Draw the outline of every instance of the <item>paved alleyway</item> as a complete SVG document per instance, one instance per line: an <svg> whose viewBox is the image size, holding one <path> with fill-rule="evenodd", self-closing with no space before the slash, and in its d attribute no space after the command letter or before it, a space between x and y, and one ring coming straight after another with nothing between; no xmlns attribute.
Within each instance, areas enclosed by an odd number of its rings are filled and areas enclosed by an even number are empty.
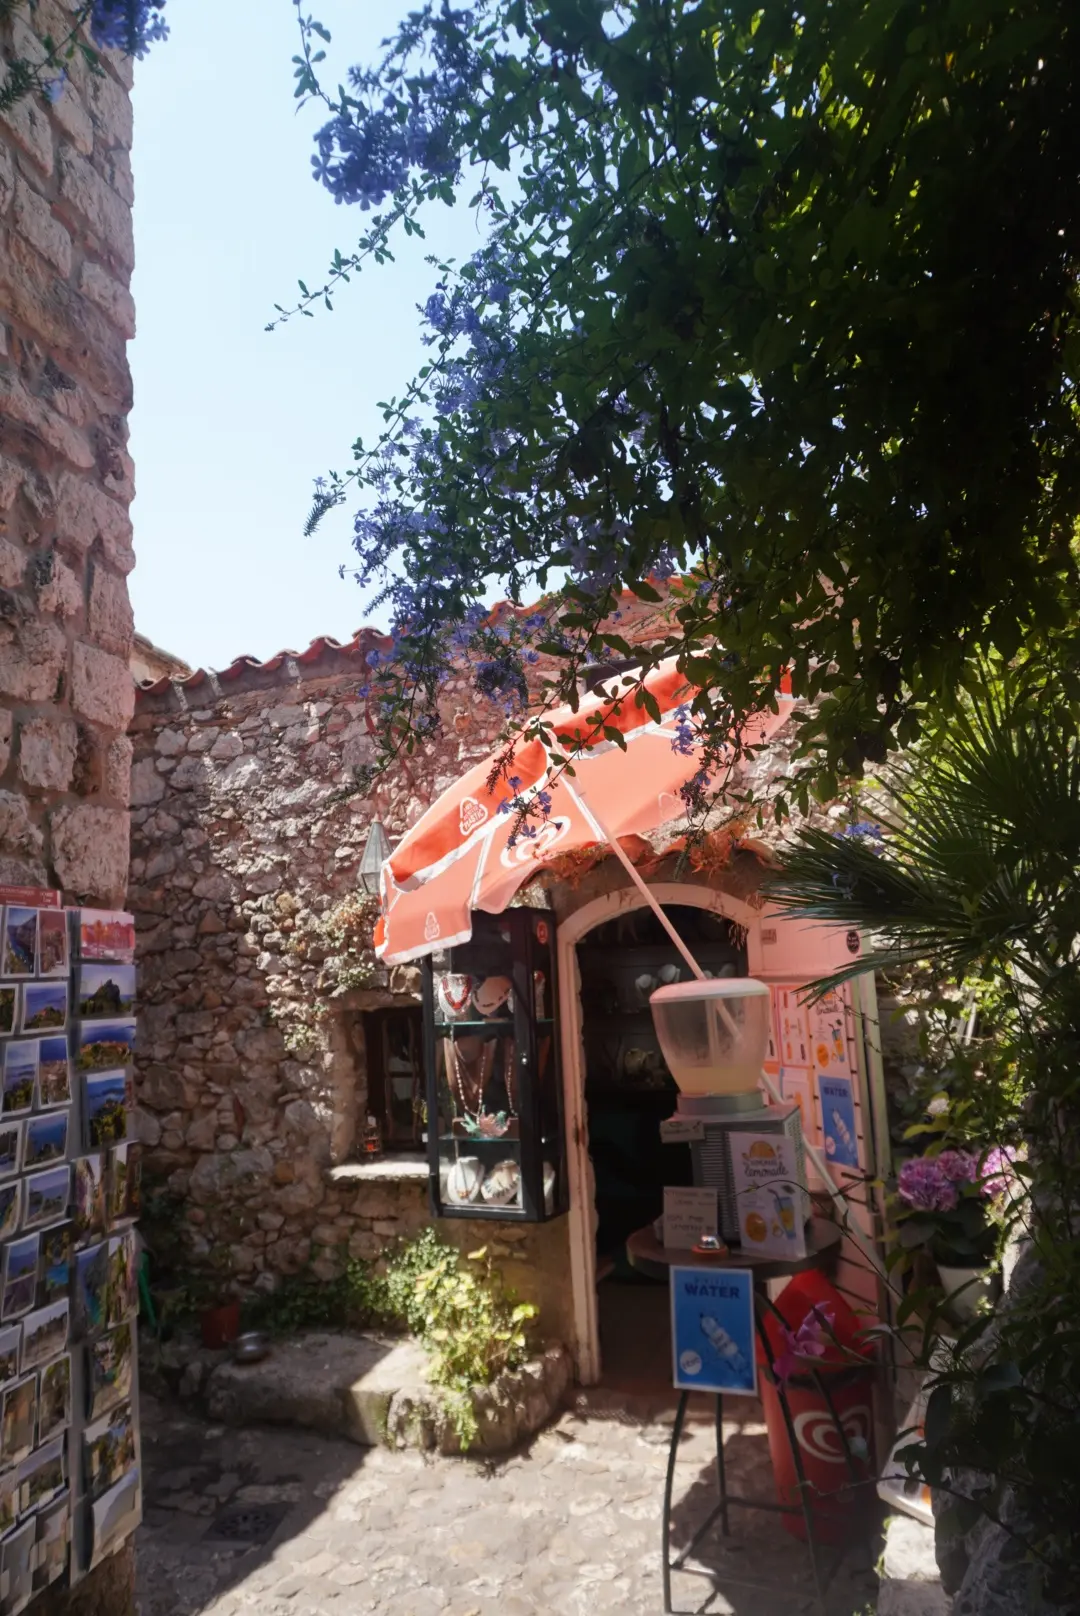
<svg viewBox="0 0 1080 1616"><path fill-rule="evenodd" d="M592 1392L521 1454L493 1465L365 1449L287 1428L236 1431L210 1425L144 1398L145 1521L139 1541L140 1616L326 1616L512 1616L660 1616L659 1519L671 1410L639 1404L637 1418L621 1417L615 1395ZM744 1514L727 1546L710 1537L704 1556L721 1569L722 1592L705 1608L709 1585L699 1578L676 1578L676 1607L745 1616L792 1616L812 1609L807 1556L769 1516ZM689 1430L680 1462L676 1535L683 1542L710 1507L710 1427L703 1422ZM734 1487L766 1488L770 1479L761 1425L732 1429L725 1446ZM830 1591L829 1616L851 1616L873 1603L870 1549L846 1564ZM764 1572L782 1592L767 1595L736 1584L734 1579ZM267 1531L264 1541L247 1546L227 1537L238 1525Z"/></svg>

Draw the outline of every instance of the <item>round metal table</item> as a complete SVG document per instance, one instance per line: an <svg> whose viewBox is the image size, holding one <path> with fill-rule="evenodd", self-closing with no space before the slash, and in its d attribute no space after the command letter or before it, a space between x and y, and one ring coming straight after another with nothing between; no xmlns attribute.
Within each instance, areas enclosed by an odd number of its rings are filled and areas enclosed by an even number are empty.
<svg viewBox="0 0 1080 1616"><path fill-rule="evenodd" d="M705 1393L715 1397L716 1462L719 1503L673 1562L670 1553L671 1508L676 1457L691 1392L681 1389L669 1450L663 1506L662 1569L665 1616L672 1616L671 1573L684 1570L686 1561L719 1518L724 1535L728 1535L730 1505L803 1516L818 1606L824 1612L824 1595L830 1578L822 1575L820 1549L815 1532L810 1492L784 1382L773 1372L771 1347L765 1327L765 1316L776 1311L765 1290L766 1282L820 1267L842 1239L842 1229L824 1219L813 1219L806 1228L806 1256L796 1259L757 1258L736 1248L721 1255L702 1254L687 1248L664 1248L650 1225L632 1234L625 1244L630 1265L649 1277L665 1280L671 1267L753 1271L756 1336L764 1349L761 1372L773 1382L785 1423L797 1477L798 1505L736 1495L727 1490L723 1449L723 1393ZM809 1364L807 1370L827 1406L839 1438L852 1483L858 1484L862 1479L824 1378Z"/></svg>

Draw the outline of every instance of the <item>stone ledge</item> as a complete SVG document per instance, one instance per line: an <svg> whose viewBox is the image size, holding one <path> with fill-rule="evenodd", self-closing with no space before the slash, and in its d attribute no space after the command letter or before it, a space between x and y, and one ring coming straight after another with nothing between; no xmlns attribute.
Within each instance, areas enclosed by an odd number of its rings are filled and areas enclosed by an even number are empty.
<svg viewBox="0 0 1080 1616"><path fill-rule="evenodd" d="M343 1164L329 1169L325 1175L327 1182L338 1185L370 1181L427 1181L430 1167L425 1159L387 1157L374 1161Z"/></svg>
<svg viewBox="0 0 1080 1616"><path fill-rule="evenodd" d="M950 1616L952 1601L942 1587L935 1555L933 1528L907 1515L897 1513L887 1520L877 1608L878 1616Z"/></svg>
<svg viewBox="0 0 1080 1616"><path fill-rule="evenodd" d="M200 1389L210 1418L230 1425L292 1424L369 1446L411 1447L450 1454L461 1451L441 1394L426 1378L427 1355L416 1340L376 1333L308 1332L274 1344L267 1358L253 1366L220 1360L205 1376ZM515 1371L507 1371L488 1387L473 1387L472 1400L479 1432L469 1453L504 1453L541 1428L563 1403L571 1380L571 1360L565 1346L553 1345Z"/></svg>

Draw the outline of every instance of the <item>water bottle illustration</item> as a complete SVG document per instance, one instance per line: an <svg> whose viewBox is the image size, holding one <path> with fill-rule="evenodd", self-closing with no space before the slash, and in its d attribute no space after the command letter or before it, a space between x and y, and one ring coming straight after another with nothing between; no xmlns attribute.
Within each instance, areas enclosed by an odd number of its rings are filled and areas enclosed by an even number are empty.
<svg viewBox="0 0 1080 1616"><path fill-rule="evenodd" d="M720 1360L722 1365L736 1383L743 1381L747 1377L748 1367L747 1362L737 1343L712 1315L702 1314L699 1319L702 1332Z"/></svg>
<svg viewBox="0 0 1080 1616"><path fill-rule="evenodd" d="M847 1152L852 1153L854 1149L854 1140L851 1133L839 1111L834 1108L832 1112L832 1120L835 1133Z"/></svg>

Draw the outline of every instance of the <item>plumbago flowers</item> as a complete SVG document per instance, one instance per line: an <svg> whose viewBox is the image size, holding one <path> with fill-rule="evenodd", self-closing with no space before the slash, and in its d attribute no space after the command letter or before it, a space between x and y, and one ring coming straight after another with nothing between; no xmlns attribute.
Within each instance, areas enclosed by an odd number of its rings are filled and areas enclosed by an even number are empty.
<svg viewBox="0 0 1080 1616"><path fill-rule="evenodd" d="M152 44L168 38L168 27L163 14L166 0L83 0L72 7L66 30L58 37L42 31L39 42L45 51L30 58L13 55L6 59L4 80L0 87L0 113L8 111L27 96L35 93L52 105L62 98L72 62L80 58L93 73L102 71L95 50L116 50L141 59ZM11 0L7 10L17 9L20 0ZM87 44L84 28L93 44Z"/></svg>

